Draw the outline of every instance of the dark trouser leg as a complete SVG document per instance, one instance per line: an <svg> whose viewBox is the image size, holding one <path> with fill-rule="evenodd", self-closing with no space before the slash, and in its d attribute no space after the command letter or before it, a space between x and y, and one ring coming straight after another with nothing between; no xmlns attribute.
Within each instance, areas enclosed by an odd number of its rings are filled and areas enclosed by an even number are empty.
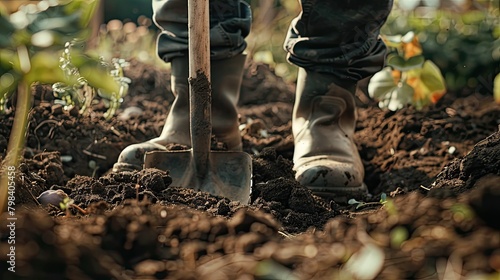
<svg viewBox="0 0 500 280"><path fill-rule="evenodd" d="M380 28L385 22L392 7L392 0L374 0L370 1L360 0L342 1L320 0L301 0L303 11L291 24L284 47L288 54L288 60L300 67L317 72L328 73L342 79L350 79L356 81L371 75L380 70L384 62L385 46L378 37Z"/></svg>
<svg viewBox="0 0 500 280"><path fill-rule="evenodd" d="M242 0L210 0L210 36L211 58L215 60L226 59L242 53L246 47L245 37L250 33L251 21L251 14L250 7ZM158 56L168 63L174 58L187 55L188 46L188 29L187 0L153 0L154 22L162 31L158 39Z"/></svg>

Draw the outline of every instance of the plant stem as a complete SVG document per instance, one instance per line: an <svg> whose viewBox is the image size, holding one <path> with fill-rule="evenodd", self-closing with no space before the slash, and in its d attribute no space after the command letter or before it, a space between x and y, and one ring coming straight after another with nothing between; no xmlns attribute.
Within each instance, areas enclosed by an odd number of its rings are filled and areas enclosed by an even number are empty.
<svg viewBox="0 0 500 280"><path fill-rule="evenodd" d="M6 156L2 164L1 171L3 173L0 180L0 213L6 210L8 194L8 186L9 180L8 176L4 176L6 168L13 165L18 170L19 163L24 147L28 122L28 116L31 105L31 98L30 85L25 81L21 81L18 86L17 97L16 111L7 149Z"/></svg>
<svg viewBox="0 0 500 280"><path fill-rule="evenodd" d="M81 214L86 215L88 214L88 212L80 207L74 204L73 204L70 206L78 210Z"/></svg>

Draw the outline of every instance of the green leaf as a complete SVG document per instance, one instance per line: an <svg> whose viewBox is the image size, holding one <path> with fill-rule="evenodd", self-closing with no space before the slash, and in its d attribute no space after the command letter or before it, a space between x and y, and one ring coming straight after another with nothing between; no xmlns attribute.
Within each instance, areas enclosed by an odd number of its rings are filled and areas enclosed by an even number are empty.
<svg viewBox="0 0 500 280"><path fill-rule="evenodd" d="M9 20L7 15L0 15L0 48L4 48L12 46L13 42L12 41L12 34L14 33L15 29L15 28Z"/></svg>
<svg viewBox="0 0 500 280"><path fill-rule="evenodd" d="M94 59L86 55L80 54L72 54L72 63L79 69L80 75L86 79L89 85L95 88L100 89L104 92L111 93L117 93L120 91L120 87L113 77L108 73L108 69L104 68L97 59Z"/></svg>
<svg viewBox="0 0 500 280"><path fill-rule="evenodd" d="M73 40L76 37L86 36L88 33L86 29L94 13L97 0L76 0L70 1L62 0L56 5L49 3L46 8L33 10L24 9L15 13L15 21L10 22L20 30L25 30L28 36L44 31L51 31L56 38L55 43L62 43Z"/></svg>
<svg viewBox="0 0 500 280"><path fill-rule="evenodd" d="M368 90L370 97L379 100L384 98L384 96L396 88L397 86L392 75L392 70L390 67L386 67L377 73L371 78L368 86Z"/></svg>
<svg viewBox="0 0 500 280"><path fill-rule="evenodd" d="M79 23L80 27L87 27L90 23L93 17L93 15L98 5L99 1L100 0L74 0L67 4L66 10L70 13L73 13L78 12L80 16L79 19Z"/></svg>
<svg viewBox="0 0 500 280"><path fill-rule="evenodd" d="M21 78L20 73L16 71L13 67L13 61L17 58L16 53L7 49L0 49L0 104L0 113L4 112L7 101L17 88L19 82Z"/></svg>
<svg viewBox="0 0 500 280"><path fill-rule="evenodd" d="M17 56L15 52L7 49L0 49L0 74L2 74L11 71L13 68L13 63L17 58Z"/></svg>
<svg viewBox="0 0 500 280"><path fill-rule="evenodd" d="M408 239L409 235L408 230L403 226L396 226L396 227L392 229L390 233L391 247L397 249L401 248L402 243Z"/></svg>
<svg viewBox="0 0 500 280"><path fill-rule="evenodd" d="M72 79L72 77L67 77L64 73L59 67L59 57L55 53L47 51L40 51L34 55L31 59L31 70L26 74L26 79L29 83L36 82L45 83L50 84L58 82L63 82L67 84L71 84L76 83L76 80Z"/></svg>
<svg viewBox="0 0 500 280"><path fill-rule="evenodd" d="M420 67L424 64L425 60L425 57L422 55L418 55L416 56L410 57L406 62L406 66L408 67L415 68Z"/></svg>
<svg viewBox="0 0 500 280"><path fill-rule="evenodd" d="M436 91L441 91L446 90L446 87L444 79L439 68L432 61L428 60L424 63L421 73L421 78L422 82L426 85L429 90L433 92Z"/></svg>
<svg viewBox="0 0 500 280"><path fill-rule="evenodd" d="M360 202L353 198L352 198L348 200L348 204L351 205L355 204L359 204Z"/></svg>
<svg viewBox="0 0 500 280"><path fill-rule="evenodd" d="M396 69L401 70L401 68L404 68L406 60L405 60L403 56L396 54L390 54L387 59L387 64L392 67Z"/></svg>
<svg viewBox="0 0 500 280"><path fill-rule="evenodd" d="M407 71L423 66L421 65L425 62L425 58L421 55L416 56L412 57L407 60L402 56L393 54L388 57L387 62L388 65L398 70L403 71Z"/></svg>
<svg viewBox="0 0 500 280"><path fill-rule="evenodd" d="M7 15L8 13L6 6L4 6L4 4L0 2L0 16Z"/></svg>
<svg viewBox="0 0 500 280"><path fill-rule="evenodd" d="M20 76L13 72L6 72L8 73L0 74L0 98L4 101L15 91L20 80ZM3 101L2 104L4 103Z"/></svg>
<svg viewBox="0 0 500 280"><path fill-rule="evenodd" d="M464 24L468 24L472 25L473 24L477 24L484 21L487 13L485 13L482 11L478 10L476 11L472 10L465 13L461 16L461 18Z"/></svg>
<svg viewBox="0 0 500 280"><path fill-rule="evenodd" d="M46 10L32 14L28 14L29 23L26 29L33 34L46 30L54 32L60 37L63 42L69 41L78 36L83 29L79 24L81 17L81 12L77 11L71 13L67 13L62 5L57 6L49 6Z"/></svg>

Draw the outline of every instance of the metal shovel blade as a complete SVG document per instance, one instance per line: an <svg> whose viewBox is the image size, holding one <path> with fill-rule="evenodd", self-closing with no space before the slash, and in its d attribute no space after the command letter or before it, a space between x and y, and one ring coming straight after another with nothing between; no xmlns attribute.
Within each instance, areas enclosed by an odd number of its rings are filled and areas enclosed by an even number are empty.
<svg viewBox="0 0 500 280"><path fill-rule="evenodd" d="M214 195L226 197L231 200L238 201L244 204L248 204L250 196L251 188L252 160L250 156L243 152L224 152L212 151L209 155L209 161L208 172L203 176L196 175L193 157L192 150L184 151L155 151L147 153L145 157L145 168L149 168L153 167L163 170L168 170L173 181L171 187L177 187L190 188L210 193Z"/></svg>

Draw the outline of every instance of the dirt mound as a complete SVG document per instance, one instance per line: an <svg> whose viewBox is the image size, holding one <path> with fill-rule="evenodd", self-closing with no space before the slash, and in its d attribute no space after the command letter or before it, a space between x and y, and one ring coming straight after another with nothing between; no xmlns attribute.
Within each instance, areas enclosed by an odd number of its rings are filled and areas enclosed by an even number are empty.
<svg viewBox="0 0 500 280"><path fill-rule="evenodd" d="M293 143L290 120L293 102L293 85L285 84L267 65L251 64L247 68L242 89L240 116L244 150L253 156L253 184L250 205L245 205L193 190L170 187L171 179L166 171L154 169L116 174L108 172L121 150L129 144L147 140L160 134L172 97L169 90L168 72L133 62L126 75L134 81L117 117L109 121L103 120L104 104L96 104L88 115L79 115L76 109L66 111L53 100L50 87L37 86L34 91L36 102L31 114L26 153L16 181L16 275L4 269L10 248L8 233L2 230L0 238L1 279L237 279L331 279L356 277L366 279L447 279L453 275L470 276L484 273L496 278L500 272L500 240L498 218L500 167L500 136L498 130L500 107L492 101L492 97L477 94L461 98L449 93L435 106L419 111L411 107L391 112L368 106L359 107L355 137L366 171L366 182L372 194L363 197L347 198L326 202L295 182L292 167ZM39 206L35 198L48 189L63 190L86 214L74 209L68 212L53 206ZM0 120L0 152L4 155L14 115L10 113ZM0 218L0 228L7 228L6 214ZM371 260L371 268L361 265L365 257Z"/></svg>

